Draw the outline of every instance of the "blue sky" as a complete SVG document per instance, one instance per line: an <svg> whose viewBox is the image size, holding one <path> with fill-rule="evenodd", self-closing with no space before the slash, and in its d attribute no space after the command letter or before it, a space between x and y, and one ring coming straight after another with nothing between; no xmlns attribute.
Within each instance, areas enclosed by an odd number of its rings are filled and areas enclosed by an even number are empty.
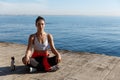
<svg viewBox="0 0 120 80"><path fill-rule="evenodd" d="M2 15L6 15L4 14L9 15L97 15L114 16L120 16L120 0L0 0L0 14Z"/></svg>

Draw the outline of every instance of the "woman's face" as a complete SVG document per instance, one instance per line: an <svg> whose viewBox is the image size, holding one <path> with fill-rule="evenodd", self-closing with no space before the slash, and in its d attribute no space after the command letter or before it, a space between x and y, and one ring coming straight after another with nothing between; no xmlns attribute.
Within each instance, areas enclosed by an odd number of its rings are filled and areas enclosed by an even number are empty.
<svg viewBox="0 0 120 80"><path fill-rule="evenodd" d="M45 21L43 20L38 20L36 24L36 26L38 30L39 31L45 30L44 29L45 25Z"/></svg>

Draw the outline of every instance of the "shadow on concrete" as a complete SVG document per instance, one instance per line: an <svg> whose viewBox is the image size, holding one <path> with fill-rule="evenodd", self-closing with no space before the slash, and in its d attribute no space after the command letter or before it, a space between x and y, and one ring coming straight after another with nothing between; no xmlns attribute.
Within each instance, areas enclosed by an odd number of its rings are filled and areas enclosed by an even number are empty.
<svg viewBox="0 0 120 80"><path fill-rule="evenodd" d="M16 66L16 67L15 71L11 71L11 68L9 66L5 67L0 67L0 76L3 76L15 74L33 74L29 72L29 68L26 66L22 65L20 66ZM40 72L40 70L39 73L46 73L44 72ZM34 72L34 73L38 73L38 72Z"/></svg>

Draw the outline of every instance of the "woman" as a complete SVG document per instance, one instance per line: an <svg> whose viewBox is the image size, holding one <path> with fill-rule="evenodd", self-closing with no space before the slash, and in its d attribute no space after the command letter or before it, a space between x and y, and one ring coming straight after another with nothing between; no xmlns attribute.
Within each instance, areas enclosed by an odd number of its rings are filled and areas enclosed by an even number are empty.
<svg viewBox="0 0 120 80"><path fill-rule="evenodd" d="M60 54L56 49L54 45L54 43L53 38L51 34L47 33L44 31L45 25L45 19L43 17L39 16L38 16L36 20L36 21L35 25L36 23L37 32L35 34L31 34L29 37L28 45L27 48L25 56L22 60L24 64L30 66L30 70L31 72L36 70L49 71L56 71L58 68L57 64L61 61L61 56ZM51 50L55 55L54 57L48 57L49 55L48 50L49 46ZM33 54L32 52L32 48L34 49Z"/></svg>

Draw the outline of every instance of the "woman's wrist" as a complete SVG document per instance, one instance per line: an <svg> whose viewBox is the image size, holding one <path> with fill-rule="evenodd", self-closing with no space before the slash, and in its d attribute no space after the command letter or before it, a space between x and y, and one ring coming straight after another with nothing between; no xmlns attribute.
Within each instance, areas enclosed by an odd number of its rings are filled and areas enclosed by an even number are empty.
<svg viewBox="0 0 120 80"><path fill-rule="evenodd" d="M61 55L59 53L57 56L56 54L57 58L61 58Z"/></svg>
<svg viewBox="0 0 120 80"><path fill-rule="evenodd" d="M26 58L29 58L29 55L25 55Z"/></svg>
<svg viewBox="0 0 120 80"><path fill-rule="evenodd" d="M27 55L24 56L27 57Z"/></svg>

